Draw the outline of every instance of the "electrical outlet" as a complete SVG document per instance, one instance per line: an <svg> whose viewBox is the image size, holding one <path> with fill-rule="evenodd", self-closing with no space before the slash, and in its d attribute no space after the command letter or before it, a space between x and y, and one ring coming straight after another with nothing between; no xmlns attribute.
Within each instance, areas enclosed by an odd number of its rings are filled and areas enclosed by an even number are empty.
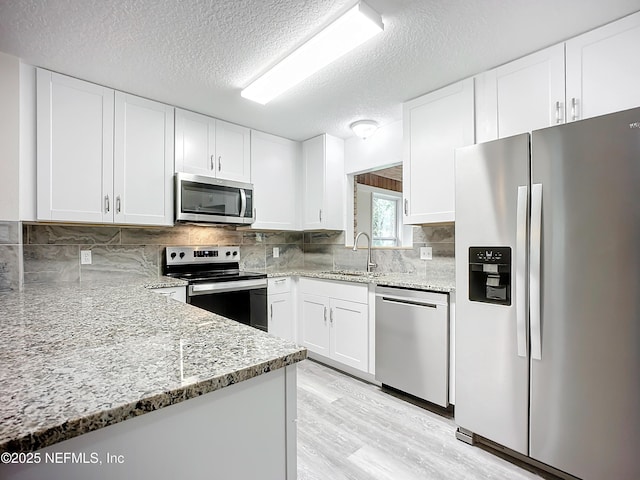
<svg viewBox="0 0 640 480"><path fill-rule="evenodd" d="M85 265L86 264L92 264L92 251L90 250L81 250L81 255L80 260L81 258L81 264Z"/></svg>
<svg viewBox="0 0 640 480"><path fill-rule="evenodd" d="M273 247L273 258L279 258L279 247Z"/></svg>
<svg viewBox="0 0 640 480"><path fill-rule="evenodd" d="M432 258L432 247L420 247L420 259L423 260L431 260Z"/></svg>

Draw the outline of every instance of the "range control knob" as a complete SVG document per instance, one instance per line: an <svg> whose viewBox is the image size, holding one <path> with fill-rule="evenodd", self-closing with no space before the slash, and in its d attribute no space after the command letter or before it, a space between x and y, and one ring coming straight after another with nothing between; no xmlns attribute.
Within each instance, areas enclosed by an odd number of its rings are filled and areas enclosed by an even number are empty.
<svg viewBox="0 0 640 480"><path fill-rule="evenodd" d="M184 258L185 254L184 252L180 252L180 253L179 255L181 259Z"/></svg>
<svg viewBox="0 0 640 480"><path fill-rule="evenodd" d="M238 252L239 251L233 251L233 256L237 256Z"/></svg>
<svg viewBox="0 0 640 480"><path fill-rule="evenodd" d="M170 255L170 256L173 260L176 256L176 252L172 252Z"/></svg>
<svg viewBox="0 0 640 480"><path fill-rule="evenodd" d="M230 256L231 254L230 250L229 252L228 250L226 253L226 256Z"/></svg>

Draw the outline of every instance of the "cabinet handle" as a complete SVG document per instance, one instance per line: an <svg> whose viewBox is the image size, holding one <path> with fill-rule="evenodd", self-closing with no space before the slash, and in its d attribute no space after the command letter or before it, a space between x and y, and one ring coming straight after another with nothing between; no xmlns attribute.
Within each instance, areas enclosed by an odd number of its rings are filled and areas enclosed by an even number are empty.
<svg viewBox="0 0 640 480"><path fill-rule="evenodd" d="M279 279L275 280L276 285L277 284L284 283L286 280L286 278L281 278L283 279Z"/></svg>
<svg viewBox="0 0 640 480"><path fill-rule="evenodd" d="M577 114L578 106L578 99L574 97L573 97L571 101L571 110L572 120L574 121L578 119L578 112Z"/></svg>
<svg viewBox="0 0 640 480"><path fill-rule="evenodd" d="M109 213L110 209L110 204L109 195L106 195L105 198L105 213Z"/></svg>
<svg viewBox="0 0 640 480"><path fill-rule="evenodd" d="M221 156L219 156L218 159L218 171L221 171Z"/></svg>
<svg viewBox="0 0 640 480"><path fill-rule="evenodd" d="M558 124L560 124L562 121L562 117L561 113L562 109L562 103L559 101L558 100L555 104L556 122Z"/></svg>
<svg viewBox="0 0 640 480"><path fill-rule="evenodd" d="M404 202L404 214L407 215L408 215L408 199L405 199Z"/></svg>
<svg viewBox="0 0 640 480"><path fill-rule="evenodd" d="M273 319L273 304L271 304L270 307L270 318Z"/></svg>
<svg viewBox="0 0 640 480"><path fill-rule="evenodd" d="M319 221L322 222L322 209L320 209L319 212Z"/></svg>
<svg viewBox="0 0 640 480"><path fill-rule="evenodd" d="M215 165L214 164L215 159L214 155L211 155L210 158L210 170L214 170L215 169Z"/></svg>
<svg viewBox="0 0 640 480"><path fill-rule="evenodd" d="M333 315L333 308L331 308L330 311L330 322L332 326L333 324L333 320L334 322Z"/></svg>
<svg viewBox="0 0 640 480"><path fill-rule="evenodd" d="M327 323L327 308L328 307L324 306L324 322L326 326Z"/></svg>
<svg viewBox="0 0 640 480"><path fill-rule="evenodd" d="M116 213L121 213L121 199L119 195L116 198Z"/></svg>

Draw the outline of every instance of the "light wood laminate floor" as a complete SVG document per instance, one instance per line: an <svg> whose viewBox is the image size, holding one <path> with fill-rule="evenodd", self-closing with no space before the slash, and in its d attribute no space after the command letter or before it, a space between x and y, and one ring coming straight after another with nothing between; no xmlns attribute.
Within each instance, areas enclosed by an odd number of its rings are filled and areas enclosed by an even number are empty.
<svg viewBox="0 0 640 480"><path fill-rule="evenodd" d="M455 438L455 423L449 419L402 400L383 391L377 386L358 380L310 360L298 363L298 480L423 480L440 479L447 480L464 479L521 480L542 478L480 448L468 445Z"/></svg>

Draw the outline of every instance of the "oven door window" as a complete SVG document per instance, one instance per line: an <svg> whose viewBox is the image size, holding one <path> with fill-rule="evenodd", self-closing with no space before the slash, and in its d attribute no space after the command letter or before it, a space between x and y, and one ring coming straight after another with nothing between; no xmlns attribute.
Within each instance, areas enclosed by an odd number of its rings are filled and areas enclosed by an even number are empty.
<svg viewBox="0 0 640 480"><path fill-rule="evenodd" d="M239 322L267 332L267 288L256 288L258 289L215 293L203 295L190 296L188 300L190 304Z"/></svg>
<svg viewBox="0 0 640 480"><path fill-rule="evenodd" d="M241 193L241 189L224 186L211 185L186 181L182 183L181 200L183 213L204 214L240 217L242 202Z"/></svg>

